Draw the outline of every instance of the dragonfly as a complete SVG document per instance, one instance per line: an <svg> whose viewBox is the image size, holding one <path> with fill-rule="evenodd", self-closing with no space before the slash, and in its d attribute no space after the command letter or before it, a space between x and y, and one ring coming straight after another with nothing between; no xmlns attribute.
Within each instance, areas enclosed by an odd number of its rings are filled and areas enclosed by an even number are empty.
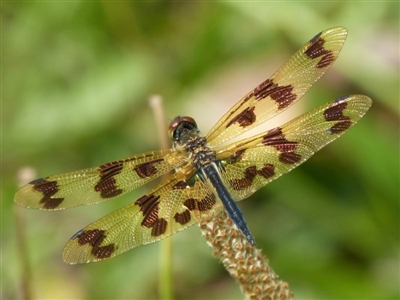
<svg viewBox="0 0 400 300"><path fill-rule="evenodd" d="M248 138L233 142L231 140L280 113L298 101L335 61L347 37L347 30L342 27L334 27L318 33L290 58L276 73L249 92L226 113L205 136L201 135L194 119L188 116L178 116L169 124L168 133L173 144L170 149L148 152L103 164L97 167L41 178L30 182L18 190L13 201L20 206L51 211L92 204L116 198L162 176L167 176L159 185L130 204L103 217L74 234L64 248L63 259L68 264L86 263L100 261L114 257L136 247L158 241L199 222L205 218L211 218L226 210L233 222L251 245L255 247L255 241L236 202L247 198L262 187L306 161L317 151L340 136L356 123L368 110L373 102L369 97L362 95L343 96L301 115L285 124Z"/></svg>

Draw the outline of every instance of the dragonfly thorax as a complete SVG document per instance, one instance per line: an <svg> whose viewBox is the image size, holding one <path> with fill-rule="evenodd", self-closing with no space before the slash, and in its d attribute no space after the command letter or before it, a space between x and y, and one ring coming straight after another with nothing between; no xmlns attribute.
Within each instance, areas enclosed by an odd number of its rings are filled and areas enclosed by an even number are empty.
<svg viewBox="0 0 400 300"><path fill-rule="evenodd" d="M192 155L192 161L193 163L196 167L198 169L202 168L202 167L211 163L216 160L216 155L215 153L207 144L206 138L204 137L197 136L190 139L184 146L184 147L186 151L191 153Z"/></svg>

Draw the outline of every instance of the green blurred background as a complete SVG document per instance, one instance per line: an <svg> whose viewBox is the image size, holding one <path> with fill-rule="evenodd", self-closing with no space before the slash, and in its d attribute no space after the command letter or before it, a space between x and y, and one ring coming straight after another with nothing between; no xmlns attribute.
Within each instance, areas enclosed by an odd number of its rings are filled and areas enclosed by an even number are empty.
<svg viewBox="0 0 400 300"><path fill-rule="evenodd" d="M61 261L62 247L74 233L94 220L140 197L150 187L145 187L109 203L57 212L47 212L15 208L13 197L19 183L18 172L25 167L35 168L37 177L90 167L145 151L160 148L156 124L147 100L151 94L159 94L163 97L166 114L165 125L178 114L193 116L204 134L241 97L269 76L308 40L320 31L333 26L345 26L349 31L348 39L337 62L300 102L278 122L283 122L312 108L346 94L366 94L374 100L373 107L360 122L340 139L321 151L301 167L259 191L239 204L259 246L268 257L272 266L281 279L288 282L297 299L399 299L399 2L350 2L294 3L250 2L114 2L57 1L51 2L2 2L2 229L2 299L21 299L24 280L29 283L33 299L157 299L159 243L138 248L111 260L88 265L70 266ZM177 299L243 299L237 285L211 253L196 225L173 237L173 288ZM31 270L22 269L24 260Z"/></svg>

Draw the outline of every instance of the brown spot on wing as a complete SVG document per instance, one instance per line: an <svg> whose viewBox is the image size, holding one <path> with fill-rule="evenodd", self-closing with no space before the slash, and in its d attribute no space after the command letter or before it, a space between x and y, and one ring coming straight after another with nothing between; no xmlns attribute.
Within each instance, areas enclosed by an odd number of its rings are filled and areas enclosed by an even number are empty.
<svg viewBox="0 0 400 300"><path fill-rule="evenodd" d="M122 190L117 187L116 181L114 177L122 171L123 167L123 161L115 161L110 163L104 164L98 167L100 179L98 183L96 184L94 188L96 192L100 192L101 198L109 198L117 196L122 193Z"/></svg>
<svg viewBox="0 0 400 300"><path fill-rule="evenodd" d="M171 187L175 190L176 190L189 188L194 186L196 182L196 175L194 171L192 174L186 174L186 176L187 176L185 180L181 180L176 183L176 184Z"/></svg>
<svg viewBox="0 0 400 300"><path fill-rule="evenodd" d="M96 192L100 192L101 197L104 198L111 198L120 195L122 192L122 190L117 188L116 181L114 178L109 178L109 179L105 181L100 181L97 185L96 183L95 190Z"/></svg>
<svg viewBox="0 0 400 300"><path fill-rule="evenodd" d="M216 203L215 196L213 195L208 195L199 202L198 203L198 207L199 211L207 211L212 209L212 208Z"/></svg>
<svg viewBox="0 0 400 300"><path fill-rule="evenodd" d="M348 121L341 121L332 126L329 130L329 132L330 134L335 133L340 133L345 131L351 127L352 123L349 119Z"/></svg>
<svg viewBox="0 0 400 300"><path fill-rule="evenodd" d="M77 239L78 244L82 246L83 245L88 244L92 247L91 254L95 256L96 258L101 259L109 258L116 249L116 247L114 243L102 246L101 245L106 237L104 230L96 229L80 231L71 238L73 239Z"/></svg>
<svg viewBox="0 0 400 300"><path fill-rule="evenodd" d="M108 163L102 165L98 167L98 169L100 172L100 176L102 180L106 180L113 177L121 172L123 168L123 162L121 161L116 161Z"/></svg>
<svg viewBox="0 0 400 300"><path fill-rule="evenodd" d="M267 179L275 174L274 169L275 171L275 169L274 165L270 164L265 164L265 165L262 169L258 170L257 170L256 166L251 166L245 169L243 178L231 180L230 184L234 190L242 190L250 187L251 186L256 175L259 175Z"/></svg>
<svg viewBox="0 0 400 300"><path fill-rule="evenodd" d="M347 102L343 102L339 103L338 102L334 102L331 106L324 111L324 114L323 112L326 121L337 121L345 119L349 119L350 118L343 115L343 111L347 106Z"/></svg>
<svg viewBox="0 0 400 300"><path fill-rule="evenodd" d="M252 183L254 178L257 174L257 170L255 166L251 166L247 168L246 168L244 172L244 177L239 179L235 179L231 180L230 184L234 190L240 190L248 188Z"/></svg>
<svg viewBox="0 0 400 300"><path fill-rule="evenodd" d="M158 236L164 234L166 230L168 223L164 218L158 218L154 223L152 227L152 230L151 235L154 236Z"/></svg>
<svg viewBox="0 0 400 300"><path fill-rule="evenodd" d="M156 160L136 165L134 168L139 177L143 178L147 178L153 175L157 172L157 168L153 165L156 163L157 163L164 160L162 159L158 159Z"/></svg>
<svg viewBox="0 0 400 300"><path fill-rule="evenodd" d="M321 60L317 63L317 68L322 68L327 67L333 63L335 59L334 53L330 50L328 50L324 49L325 40L318 35L317 35L309 42L311 43L309 47L305 52L305 54L309 57L313 59L320 57L321 57Z"/></svg>
<svg viewBox="0 0 400 300"><path fill-rule="evenodd" d="M206 197L200 200L192 199L194 198L187 199L184 203L185 206L191 211L195 210L202 211L206 211L211 210L214 205L216 204L216 200L214 195L207 195Z"/></svg>
<svg viewBox="0 0 400 300"><path fill-rule="evenodd" d="M265 165L261 170L257 170L257 174L267 179L275 174L275 166L271 164L265 164Z"/></svg>
<svg viewBox="0 0 400 300"><path fill-rule="evenodd" d="M261 100L269 96L278 104L278 109L280 110L285 108L289 106L292 102L296 100L297 96L296 94L292 93L294 87L290 85L284 86L280 86L269 79L268 79L262 83L254 89L254 96L256 100Z"/></svg>
<svg viewBox="0 0 400 300"><path fill-rule="evenodd" d="M235 151L235 153L230 157L231 159L232 160L236 162L241 160L246 150L247 149L243 149Z"/></svg>
<svg viewBox="0 0 400 300"><path fill-rule="evenodd" d="M196 200L192 198L188 198L190 199L185 200L184 205L191 211L195 210L197 208L196 201Z"/></svg>
<svg viewBox="0 0 400 300"><path fill-rule="evenodd" d="M286 153L281 153L279 157L279 160L284 163L287 164L293 164L299 162L301 159L301 155L297 154L293 152L290 152Z"/></svg>
<svg viewBox="0 0 400 300"><path fill-rule="evenodd" d="M241 127L245 127L249 126L255 122L256 120L256 116L254 112L255 107L253 106L254 107L249 107L245 109L231 120L226 126L227 128L234 124L234 123L238 123Z"/></svg>
<svg viewBox="0 0 400 300"><path fill-rule="evenodd" d="M343 111L347 106L347 102L341 102L339 101L348 97L343 97L338 99L337 99L335 103L324 111L324 116L327 121L339 121L329 129L329 133L340 133L347 130L352 124L352 122L349 117L343 115Z"/></svg>
<svg viewBox="0 0 400 300"><path fill-rule="evenodd" d="M149 196L145 195L137 200L135 204L139 206L143 214L143 219L140 225L147 228L152 228L151 236L158 236L164 233L166 229L168 222L164 219L158 217L159 207L159 202L160 196L150 195Z"/></svg>
<svg viewBox="0 0 400 300"><path fill-rule="evenodd" d="M174 217L174 218L176 222L181 224L182 225L186 224L191 220L191 216L189 210L185 210L184 212L180 213L176 213Z"/></svg>
<svg viewBox="0 0 400 300"><path fill-rule="evenodd" d="M262 143L267 146L271 146L280 152L279 159L280 161L286 164L292 164L301 161L301 155L295 153L298 143L294 142L288 141L282 132L280 126L267 132L263 139Z"/></svg>
<svg viewBox="0 0 400 300"><path fill-rule="evenodd" d="M43 198L38 203L43 204L43 208L46 209L54 209L56 208L63 202L64 198L52 198L52 196L56 194L59 191L57 181L48 181L42 178L40 178L29 183L33 185L33 189L38 191L42 193L43 194Z"/></svg>
<svg viewBox="0 0 400 300"><path fill-rule="evenodd" d="M248 100L252 98L254 94L253 91L249 93L238 103L238 107L235 109L230 111L228 115L226 116L225 120L229 120L234 115L245 105ZM229 122L232 123L232 120Z"/></svg>
<svg viewBox="0 0 400 300"><path fill-rule="evenodd" d="M182 180L178 182L171 188L176 189L186 189L187 185L186 181Z"/></svg>
<svg viewBox="0 0 400 300"><path fill-rule="evenodd" d="M152 227L154 223L158 218L158 208L159 200L160 196L156 196L152 195L149 196L145 195L137 200L135 203L136 204L141 207L140 208L140 209L143 213L144 218L141 224L141 225L146 227L148 228Z"/></svg>

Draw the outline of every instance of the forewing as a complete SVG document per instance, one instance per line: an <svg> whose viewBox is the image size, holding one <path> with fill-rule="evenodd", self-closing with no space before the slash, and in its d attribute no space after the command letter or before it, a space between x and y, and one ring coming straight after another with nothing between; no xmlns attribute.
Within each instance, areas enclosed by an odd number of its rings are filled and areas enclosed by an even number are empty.
<svg viewBox="0 0 400 300"><path fill-rule="evenodd" d="M262 83L244 97L227 112L211 130L206 137L210 146L214 146L223 143L240 134L256 126L283 111L301 98L307 92L314 82L320 78L335 61L345 41L347 34L347 30L342 27L335 27L326 30L318 34L307 43L284 64L273 76Z"/></svg>
<svg viewBox="0 0 400 300"><path fill-rule="evenodd" d="M72 264L93 262L110 258L120 254L138 246L152 243L169 236L198 222L201 218L214 215L222 210L222 204L216 198L209 185L203 181L195 174L188 179L178 172L165 181L156 188L131 204L111 213L86 227L73 236L64 249L63 258L65 262Z"/></svg>
<svg viewBox="0 0 400 300"><path fill-rule="evenodd" d="M57 210L82 205L92 204L107 200L124 194L172 170L174 167L169 163L171 155L169 150L151 152L104 164L98 167L57 175L50 176L38 179L31 182L20 188L17 192L14 199L15 203L21 206L49 210ZM175 152L173 155L179 156Z"/></svg>
<svg viewBox="0 0 400 300"><path fill-rule="evenodd" d="M234 199L238 201L248 197L257 190L271 181L288 172L304 162L320 149L340 136L358 121L367 111L373 102L368 97L360 95L353 95L335 100L298 117L282 126L272 129L267 132L231 145L224 149L217 152L217 159L222 162L221 177Z"/></svg>

